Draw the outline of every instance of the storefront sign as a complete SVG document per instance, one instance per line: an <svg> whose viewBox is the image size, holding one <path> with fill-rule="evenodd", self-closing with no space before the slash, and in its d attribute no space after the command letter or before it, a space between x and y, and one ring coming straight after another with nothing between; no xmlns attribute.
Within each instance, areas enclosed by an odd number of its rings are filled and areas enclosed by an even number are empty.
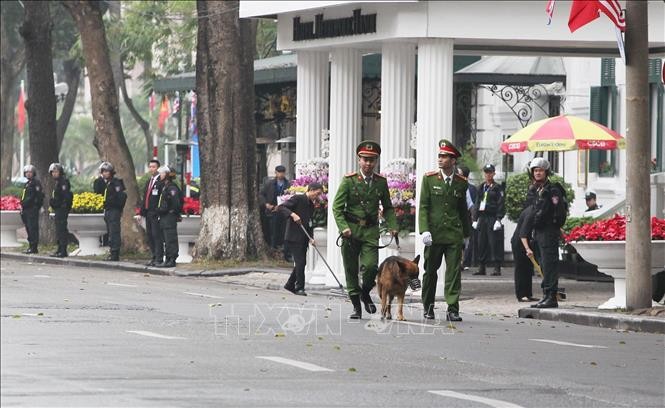
<svg viewBox="0 0 665 408"><path fill-rule="evenodd" d="M298 41L327 38L347 36L371 33L376 33L376 21L377 13L373 14L361 15L361 9L355 9L352 17L324 20L323 14L317 14L313 22L301 22L299 17L293 18L293 41Z"/></svg>

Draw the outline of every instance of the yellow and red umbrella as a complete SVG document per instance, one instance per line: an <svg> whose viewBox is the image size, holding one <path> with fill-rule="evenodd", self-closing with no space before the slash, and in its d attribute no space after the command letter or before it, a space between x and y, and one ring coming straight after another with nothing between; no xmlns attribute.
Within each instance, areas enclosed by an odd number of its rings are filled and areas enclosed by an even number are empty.
<svg viewBox="0 0 665 408"><path fill-rule="evenodd" d="M611 150L625 147L625 139L615 131L595 122L571 116L562 115L537 121L515 133L501 144L501 151L505 153L512 153L528 151L564 151L580 149Z"/></svg>

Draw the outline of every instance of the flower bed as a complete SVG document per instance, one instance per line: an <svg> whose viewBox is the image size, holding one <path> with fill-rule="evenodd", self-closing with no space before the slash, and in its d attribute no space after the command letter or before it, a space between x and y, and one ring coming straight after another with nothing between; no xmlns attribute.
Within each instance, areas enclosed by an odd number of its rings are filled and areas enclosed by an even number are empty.
<svg viewBox="0 0 665 408"><path fill-rule="evenodd" d="M613 218L595 221L595 222L574 227L565 237L566 242L593 241L624 241L626 236L625 216L617 214ZM651 222L652 240L665 240L665 219L660 219L652 217Z"/></svg>
<svg viewBox="0 0 665 408"><path fill-rule="evenodd" d="M14 211L21 210L21 200L14 196L9 195L0 197L0 210L7 211Z"/></svg>
<svg viewBox="0 0 665 408"><path fill-rule="evenodd" d="M386 166L382 174L387 180L392 204L394 208L400 232L415 232L416 196L416 175L414 169L415 159L400 159L391 160Z"/></svg>
<svg viewBox="0 0 665 408"><path fill-rule="evenodd" d="M184 204L182 210L183 215L200 215L201 213L200 204L200 200L193 198L189 197L185 197L184 200Z"/></svg>
<svg viewBox="0 0 665 408"><path fill-rule="evenodd" d="M103 213L104 197L103 195L89 192L82 192L84 193L74 194L73 198L73 202L72 206L71 213L84 214L92 214Z"/></svg>

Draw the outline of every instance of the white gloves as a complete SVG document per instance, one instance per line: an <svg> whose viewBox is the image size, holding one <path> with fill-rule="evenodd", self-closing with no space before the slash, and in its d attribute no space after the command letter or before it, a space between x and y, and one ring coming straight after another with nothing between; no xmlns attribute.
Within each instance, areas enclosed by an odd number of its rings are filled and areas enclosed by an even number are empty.
<svg viewBox="0 0 665 408"><path fill-rule="evenodd" d="M427 246L431 246L433 241L432 240L432 236L430 232L429 231L422 233L422 240L424 245Z"/></svg>
<svg viewBox="0 0 665 408"><path fill-rule="evenodd" d="M499 220L497 220L494 225L493 228L494 231L502 230L503 226Z"/></svg>
<svg viewBox="0 0 665 408"><path fill-rule="evenodd" d="M478 229L478 221L474 221L472 224L472 228L476 230Z"/></svg>

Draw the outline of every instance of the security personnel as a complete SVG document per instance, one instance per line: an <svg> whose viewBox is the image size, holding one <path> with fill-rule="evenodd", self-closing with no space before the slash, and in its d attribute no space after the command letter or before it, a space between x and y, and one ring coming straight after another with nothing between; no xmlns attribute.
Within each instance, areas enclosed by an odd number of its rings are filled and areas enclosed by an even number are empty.
<svg viewBox="0 0 665 408"><path fill-rule="evenodd" d="M587 212L594 211L600 208L601 208L597 203L597 197L595 192L590 190L585 193L585 199L587 207L588 208L584 211Z"/></svg>
<svg viewBox="0 0 665 408"><path fill-rule="evenodd" d="M423 242L426 247L424 252L425 264L422 288L422 299L425 319L435 319L434 308L437 278L437 271L441 265L443 255L446 261L445 284L445 297L448 307L446 318L450 321L461 321L459 314L459 299L461 287L461 268L460 259L464 245L468 240L471 230L471 224L466 201L467 180L455 170L456 160L462 155L449 140L439 140L438 163L439 169L428 172L423 177L419 203L419 229L422 233Z"/></svg>
<svg viewBox="0 0 665 408"><path fill-rule="evenodd" d="M158 171L160 164L159 160L153 159L148 162L150 177L146 183L145 192L140 210L141 217L145 217L146 232L152 256L151 260L146 266L153 266L164 262L164 248L163 235L159 225L158 203L162 188L162 183Z"/></svg>
<svg viewBox="0 0 665 408"><path fill-rule="evenodd" d="M165 244L165 261L154 266L159 267L175 267L178 254L178 241L177 224L181 219L181 212L183 204L183 199L181 191L174 181L176 177L176 172L174 168L168 165L164 165L158 169L159 174L162 184L162 190L158 202L159 224L163 234L163 241Z"/></svg>
<svg viewBox="0 0 665 408"><path fill-rule="evenodd" d="M556 206L566 197L560 186L549 181L550 169L550 164L546 158L536 157L529 164L530 174L534 183L533 187L536 193L533 216L534 239L537 245L539 262L544 276L541 285L544 296L537 304L531 306L537 308L558 308L557 296L558 292L558 272L557 268L558 256L558 249L560 237L560 227L556 219ZM527 256L533 256L533 251L529 248L525 248Z"/></svg>
<svg viewBox="0 0 665 408"><path fill-rule="evenodd" d="M21 217L26 229L29 248L23 253L30 254L38 254L39 232L39 217L40 209L43 203L44 195L41 183L37 178L37 174L35 166L29 164L23 167L23 176L28 179L24 186L21 197Z"/></svg>
<svg viewBox="0 0 665 408"><path fill-rule="evenodd" d="M374 172L381 150L379 144L371 141L363 141L356 148L359 166L359 171L346 174L342 179L334 200L332 209L336 224L343 237L341 249L346 278L346 285L354 310L349 319L359 319L363 316L360 304L362 299L366 311L371 314L376 312L376 307L372 301L370 293L375 284L375 280L378 269L378 250L379 228L378 222L379 204L383 206L383 212L388 228L393 235L397 235L397 221L391 201L387 181L384 177ZM359 272L362 273L362 285L359 284Z"/></svg>
<svg viewBox="0 0 665 408"><path fill-rule="evenodd" d="M478 193L476 199L472 225L474 229L478 231L478 252L479 270L472 275L486 275L486 265L491 262L494 266L493 276L497 276L501 275L501 264L503 260L503 252L504 231L501 221L505 215L504 194L504 190L502 186L494 181L495 170L495 166L491 164L486 164L483 169L485 181L478 188Z"/></svg>
<svg viewBox="0 0 665 408"><path fill-rule="evenodd" d="M109 237L110 255L106 260L111 261L119 261L119 255L121 243L121 216L127 198L123 181L115 177L115 171L113 165L105 161L100 167L102 176L105 182L104 195L104 220L105 220Z"/></svg>
<svg viewBox="0 0 665 408"><path fill-rule="evenodd" d="M59 163L52 163L49 167L49 172L55 181L55 185L49 203L50 207L55 211L54 217L56 233L57 249L55 253L51 254L52 257L67 257L67 247L69 234L67 226L67 219L72 206L73 196L71 192L70 183L65 175L63 166Z"/></svg>

